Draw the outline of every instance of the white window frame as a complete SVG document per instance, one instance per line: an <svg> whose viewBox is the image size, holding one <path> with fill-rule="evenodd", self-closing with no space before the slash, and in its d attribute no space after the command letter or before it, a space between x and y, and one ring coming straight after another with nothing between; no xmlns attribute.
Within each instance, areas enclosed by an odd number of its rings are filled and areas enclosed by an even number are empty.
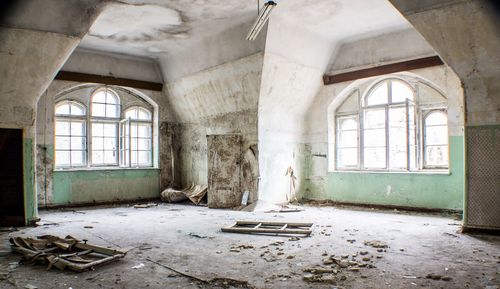
<svg viewBox="0 0 500 289"><path fill-rule="evenodd" d="M57 102L54 106L54 155L57 156L57 150L70 152L69 161L69 166L65 165L58 165L57 168L77 168L86 167L88 164L87 158L88 158L88 135L87 119L88 111L84 105L78 101L69 99ZM71 134L71 124L73 120L79 122L83 122L84 133L80 136L74 136L77 137L81 137L85 139L85 150L73 150L71 147L71 140L73 136ZM69 114L57 114L56 111L57 107L65 104L69 104L71 109L71 105L79 106L83 109L84 113L83 115L72 115L70 110ZM70 135L58 135L56 129L55 129L58 121L65 121L69 122L70 126L69 125ZM57 137L70 137L70 149L57 149L56 146L57 141ZM83 165L73 165L71 160L73 151L81 151L83 154Z"/></svg>
<svg viewBox="0 0 500 289"><path fill-rule="evenodd" d="M120 121L120 142L119 146L120 154L120 167L153 167L153 157L154 153L153 140L154 131L153 124L153 115L152 111L144 107L140 106L131 106L123 111L124 117L128 111L136 109L146 111L149 116L149 120L141 119L134 119L129 117L124 119ZM139 161L139 152L144 150L139 150L138 145L138 139L149 139L149 158L149 164L141 164ZM149 137L132 137L131 129L132 125L139 125L141 124L146 124L149 129ZM136 149L132 151L132 139L135 138L137 142ZM132 152L135 151L136 153L136 164L132 164ZM125 156L126 154L128 154L128 162ZM125 133L126 130L128 133L128 137ZM128 149L124 146L128 144Z"/></svg>
<svg viewBox="0 0 500 289"><path fill-rule="evenodd" d="M442 171L449 169L450 162L449 157L447 166L431 166L425 165L425 141L424 137L425 129L425 117L430 113L434 111L439 111L447 116L446 107L438 105L419 106L418 99L418 88L407 81L396 77L390 77L375 82L367 89L365 94L360 97L358 111L350 113L345 113L337 112L347 98L335 109L336 112L334 120L335 124L334 145L335 160L334 167L336 171L355 171L378 172L405 172L437 170ZM364 133L365 129L364 118L365 111L369 109L376 109L384 108L385 112L385 149L386 153L385 168L366 168L364 163L365 159L364 152L365 148L364 143ZM391 107L406 107L406 156L406 168L390 168L389 157L390 150L389 139L389 122L388 115ZM340 119L353 118L357 119L358 129L358 162L357 166L340 166L339 161L339 148L340 150L339 136L340 130L339 123ZM383 83L393 81L399 81L406 85L412 90L413 96L413 100L407 100L403 102L392 103L392 95L391 93L392 85L388 85L388 92L387 103L367 106L365 101L369 95ZM412 105L414 108L413 112L415 131L414 142L416 147L414 156L415 164L413 168L411 167L410 156L411 151L410 144L410 131L409 110ZM350 97L354 97L352 92L347 94ZM448 144L448 155L449 153L449 142Z"/></svg>

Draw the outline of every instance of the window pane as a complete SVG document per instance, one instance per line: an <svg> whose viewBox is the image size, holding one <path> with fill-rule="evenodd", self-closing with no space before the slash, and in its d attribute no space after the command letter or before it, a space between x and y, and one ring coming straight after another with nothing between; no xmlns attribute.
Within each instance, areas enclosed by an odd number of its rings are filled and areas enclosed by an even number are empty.
<svg viewBox="0 0 500 289"><path fill-rule="evenodd" d="M385 168L386 166L386 149L384 148L365 148L364 151L364 167L367 168Z"/></svg>
<svg viewBox="0 0 500 289"><path fill-rule="evenodd" d="M425 120L426 125L447 125L447 117L444 113L438 112L433 112L428 115Z"/></svg>
<svg viewBox="0 0 500 289"><path fill-rule="evenodd" d="M111 123L112 124L107 123L102 125L104 130L103 133L104 136L111 137L115 137L117 132L116 133L117 124Z"/></svg>
<svg viewBox="0 0 500 289"><path fill-rule="evenodd" d="M413 100L413 92L409 86L399 81L392 81L392 93L391 98L392 96L392 102L405 102L407 98L408 99Z"/></svg>
<svg viewBox="0 0 500 289"><path fill-rule="evenodd" d="M71 160L72 166L83 166L85 163L85 152L83 151L72 151L71 154Z"/></svg>
<svg viewBox="0 0 500 289"><path fill-rule="evenodd" d="M74 136L85 136L85 127L84 122L78 121L72 121L71 124L71 135Z"/></svg>
<svg viewBox="0 0 500 289"><path fill-rule="evenodd" d="M101 90L99 91L93 95L92 100L92 102L105 103L106 101L106 95L105 90Z"/></svg>
<svg viewBox="0 0 500 289"><path fill-rule="evenodd" d="M448 146L427 146L426 149L425 153L426 159L425 161L426 165L431 166L446 166L448 163Z"/></svg>
<svg viewBox="0 0 500 289"><path fill-rule="evenodd" d="M130 127L130 129L131 137L135 137L139 136L137 135L138 131L137 133L138 129L138 124L134 124L132 123Z"/></svg>
<svg viewBox="0 0 500 289"><path fill-rule="evenodd" d="M345 119L341 119L340 122L340 129L343 130L356 130L357 128L357 121L353 118L347 118Z"/></svg>
<svg viewBox="0 0 500 289"><path fill-rule="evenodd" d="M112 164L116 163L116 155L115 151L105 151L104 154L104 162L107 164Z"/></svg>
<svg viewBox="0 0 500 289"><path fill-rule="evenodd" d="M376 129L364 130L364 146L367 147L385 147L386 143L385 127L381 129Z"/></svg>
<svg viewBox="0 0 500 289"><path fill-rule="evenodd" d="M58 150L69 150L70 148L70 137L66 137L56 136L56 140L55 149Z"/></svg>
<svg viewBox="0 0 500 289"><path fill-rule="evenodd" d="M406 120L406 108L404 107L391 108L393 107L389 108L389 126L392 127L405 128L405 130L407 125Z"/></svg>
<svg viewBox="0 0 500 289"><path fill-rule="evenodd" d="M83 106L73 103L71 103L70 109L71 111L71 115L82 116L80 115L85 115L85 110Z"/></svg>
<svg viewBox="0 0 500 289"><path fill-rule="evenodd" d="M447 126L432 126L426 128L425 137L425 141L426 145L444 145L448 143L447 138L448 140L448 137Z"/></svg>
<svg viewBox="0 0 500 289"><path fill-rule="evenodd" d="M365 110L364 115L364 127L367 128L381 128L385 127L385 109L373 109L369 110Z"/></svg>
<svg viewBox="0 0 500 289"><path fill-rule="evenodd" d="M104 152L102 151L97 151L93 150L92 153L92 163L95 164L103 164L104 162Z"/></svg>
<svg viewBox="0 0 500 289"><path fill-rule="evenodd" d="M70 122L68 121L56 120L55 127L55 134L58 135L70 135Z"/></svg>
<svg viewBox="0 0 500 289"><path fill-rule="evenodd" d="M59 166L69 166L70 164L70 152L68 151L56 151L55 160L56 165Z"/></svg>
<svg viewBox="0 0 500 289"><path fill-rule="evenodd" d="M108 105L110 104L106 105L106 117L112 117L116 118L119 117L119 106L115 105Z"/></svg>
<svg viewBox="0 0 500 289"><path fill-rule="evenodd" d="M95 150L103 150L104 148L104 139L100 137L93 137L92 140L92 149Z"/></svg>
<svg viewBox="0 0 500 289"><path fill-rule="evenodd" d="M68 103L64 103L56 106L55 110L55 114L58 115L69 115L70 113L70 105Z"/></svg>
<svg viewBox="0 0 500 289"><path fill-rule="evenodd" d="M339 134L340 142L340 147L357 147L358 141L357 131L343 131Z"/></svg>
<svg viewBox="0 0 500 289"><path fill-rule="evenodd" d="M136 119L137 117L137 109L133 108L134 109L130 109L125 112L125 118L127 118Z"/></svg>
<svg viewBox="0 0 500 289"><path fill-rule="evenodd" d="M93 103L92 106L92 116L100 117L104 117L106 116L105 111L106 104L97 103Z"/></svg>
<svg viewBox="0 0 500 289"><path fill-rule="evenodd" d="M106 103L111 104L118 104L118 97L112 92L108 90L107 91Z"/></svg>
<svg viewBox="0 0 500 289"><path fill-rule="evenodd" d="M138 158L139 159L138 162L140 165L149 165L150 163L150 151L139 151Z"/></svg>
<svg viewBox="0 0 500 289"><path fill-rule="evenodd" d="M149 120L151 119L151 115L150 112L144 109L140 108L139 110L138 108L138 119L143 120Z"/></svg>
<svg viewBox="0 0 500 289"><path fill-rule="evenodd" d="M132 165L136 165L137 163L137 151L132 151L131 154L131 163Z"/></svg>
<svg viewBox="0 0 500 289"><path fill-rule="evenodd" d="M338 166L341 167L356 167L358 163L358 155L357 148L345 148L341 149L338 149Z"/></svg>
<svg viewBox="0 0 500 289"><path fill-rule="evenodd" d="M373 90L369 94L366 99L366 105L370 106L373 105L386 104L388 101L388 82L384 82L378 86Z"/></svg>
<svg viewBox="0 0 500 289"><path fill-rule="evenodd" d="M151 145L151 139L138 139L138 149L141 150L150 150L151 148L150 143ZM357 143L356 144L357 146Z"/></svg>
<svg viewBox="0 0 500 289"><path fill-rule="evenodd" d="M116 150L116 138L104 138L104 150Z"/></svg>
<svg viewBox="0 0 500 289"><path fill-rule="evenodd" d="M71 149L74 150L84 150L86 147L86 141L85 137L71 137Z"/></svg>
<svg viewBox="0 0 500 289"><path fill-rule="evenodd" d="M150 135L150 125L148 124L139 124L138 127L138 136L141 137L149 137Z"/></svg>
<svg viewBox="0 0 500 289"><path fill-rule="evenodd" d="M406 146L390 146L389 151L389 164L390 168L396 168L398 169L407 168L407 159Z"/></svg>

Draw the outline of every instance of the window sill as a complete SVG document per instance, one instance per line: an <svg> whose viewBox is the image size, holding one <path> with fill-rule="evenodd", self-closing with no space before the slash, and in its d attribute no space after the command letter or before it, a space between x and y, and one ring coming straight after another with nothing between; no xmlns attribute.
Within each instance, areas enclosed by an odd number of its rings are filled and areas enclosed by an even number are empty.
<svg viewBox="0 0 500 289"><path fill-rule="evenodd" d="M57 172L64 172L83 171L108 171L129 170L160 170L159 168L155 167L82 167L80 168L55 168L54 171Z"/></svg>
<svg viewBox="0 0 500 289"><path fill-rule="evenodd" d="M334 171L329 171L329 173L348 173L369 174L395 174L414 175L451 175L451 172L448 170L433 170L411 171L379 171L359 170L332 170Z"/></svg>

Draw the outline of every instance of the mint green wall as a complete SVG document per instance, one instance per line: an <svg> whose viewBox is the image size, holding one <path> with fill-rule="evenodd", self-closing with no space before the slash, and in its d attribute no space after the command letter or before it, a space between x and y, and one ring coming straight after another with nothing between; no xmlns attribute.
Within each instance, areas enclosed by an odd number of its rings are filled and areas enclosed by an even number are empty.
<svg viewBox="0 0 500 289"><path fill-rule="evenodd" d="M450 174L408 173L367 173L345 172L331 172L327 174L326 181L323 185L313 182L307 185L308 189L302 198L320 200L331 200L340 202L387 205L405 206L429 208L463 210L464 184L464 151L463 136L452 136L449 138L450 144Z"/></svg>
<svg viewBox="0 0 500 289"><path fill-rule="evenodd" d="M29 138L23 138L23 171L24 193L24 200L25 216L26 224L32 223L38 216L37 212L36 199L34 187L35 186L34 175L34 166L33 143L33 139Z"/></svg>
<svg viewBox="0 0 500 289"><path fill-rule="evenodd" d="M159 170L155 169L124 169L122 170L88 170L66 171L55 171L53 174L53 189L51 205L60 205L111 201L129 200L149 198L155 198L160 196L159 179Z"/></svg>

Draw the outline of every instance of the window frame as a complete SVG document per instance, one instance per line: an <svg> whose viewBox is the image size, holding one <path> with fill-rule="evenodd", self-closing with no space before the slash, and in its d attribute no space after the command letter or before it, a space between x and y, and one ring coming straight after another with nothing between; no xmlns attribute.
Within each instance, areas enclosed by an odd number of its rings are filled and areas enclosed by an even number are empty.
<svg viewBox="0 0 500 289"><path fill-rule="evenodd" d="M145 107L138 105L132 105L123 110L123 117L120 123L119 132L120 130L120 137L119 149L120 153L123 151L128 151L128 166L123 159L123 155L120 155L120 166L127 168L133 168L152 167L153 165L154 148L153 143L154 130L153 121L153 112ZM144 124L148 125L149 131L149 137L132 137L132 125L137 125ZM147 112L149 116L148 120L138 118L134 119L130 117L125 117L127 112L134 109L142 110ZM132 150L132 139L134 138L138 141L140 139L149 139L149 144L150 150L139 150L137 142L136 146L136 150ZM149 163L146 165L140 165L139 158L139 151L149 151ZM128 146L128 150L123 147L126 140L127 136L123 137L121 132L124 131L122 125L128 126ZM136 151L136 163L134 166L132 163L132 155L133 151Z"/></svg>
<svg viewBox="0 0 500 289"><path fill-rule="evenodd" d="M342 106L350 97L355 97L352 93L360 88L355 88L345 95L348 96L335 108L334 127L334 147L333 151L335 155L334 162L334 171L381 172L388 173L392 172L397 173L403 173L433 171L444 171L449 170L450 164L449 157L446 165L442 166L431 166L425 165L425 117L424 112L430 113L437 110L443 113L448 120L447 107L443 107L442 103L434 105L419 105L418 100L419 96L418 81L411 81L398 77L391 76L376 81L369 85L363 94L359 94L358 99L359 106L357 111L347 113L338 111ZM385 164L384 168L374 168L365 166L365 111L372 109L381 109L382 107L385 111L385 119L384 123L385 135ZM389 110L398 107L405 107L405 111L406 119L405 123L406 131L406 168L391 168L390 159L391 148L389 140L390 129ZM339 150L341 149L339 141L339 135L340 131L339 120L345 118L354 117L357 119L358 131L358 162L357 166L340 166ZM400 82L408 87L412 93L412 99L406 98L404 102L393 102L393 81ZM387 102L382 104L368 105L368 97L384 83L387 85ZM411 155L413 152L412 143L414 143L415 148L414 165L411 161ZM412 126L414 126L414 133L413 140L410 140ZM411 117L411 107L413 107L413 125L410 119ZM449 156L449 141L448 142L448 155ZM426 82L422 84L429 86ZM449 139L449 131L447 136Z"/></svg>
<svg viewBox="0 0 500 289"><path fill-rule="evenodd" d="M88 166L88 127L87 121L88 111L85 105L77 100L71 99L65 99L60 101L59 101L54 104L54 159L55 157L54 165L58 168L82 168ZM80 137L85 139L85 148L82 150L73 150L71 147L71 141L72 137L71 130L71 124L73 120L80 122L83 122L83 127L84 131L83 135L75 136L76 137ZM57 137L69 137L70 141L70 145L69 149L59 149L59 151L69 151L69 165L57 165L57 161L56 158L58 149L56 151ZM57 122L60 120L69 122L69 127L70 135L58 135L56 128ZM73 165L71 160L73 151L81 151L83 154L83 161L82 165ZM57 107L64 104L69 104L70 108L69 114L57 114ZM71 115L71 105L80 106L83 110L83 115Z"/></svg>
<svg viewBox="0 0 500 289"><path fill-rule="evenodd" d="M421 141L422 145L421 151L422 159L421 163L422 165L422 169L437 170L441 170L448 169L450 164L449 153L450 153L449 148L449 133L448 114L447 109L442 107L431 107L433 108L422 109L421 117L422 125ZM446 126L447 130L447 155L448 153L447 161L448 159L447 165L428 165L426 159L427 144L426 139L427 129L426 120L428 116L434 113L439 113L444 114L447 120ZM430 146L436 146L435 144Z"/></svg>

